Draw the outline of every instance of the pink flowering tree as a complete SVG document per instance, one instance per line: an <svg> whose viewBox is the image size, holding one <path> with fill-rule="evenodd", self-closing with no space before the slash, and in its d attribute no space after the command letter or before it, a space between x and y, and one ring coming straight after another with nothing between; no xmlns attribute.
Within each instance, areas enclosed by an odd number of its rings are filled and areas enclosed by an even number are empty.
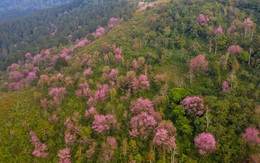
<svg viewBox="0 0 260 163"><path fill-rule="evenodd" d="M139 88L143 90L148 89L150 88L150 84L148 80L148 77L146 75L142 74L139 76Z"/></svg>
<svg viewBox="0 0 260 163"><path fill-rule="evenodd" d="M216 143L214 135L213 135L210 133L208 133L204 132L200 134L194 139L195 145L198 149L200 154L204 156L205 156L215 151L216 147Z"/></svg>
<svg viewBox="0 0 260 163"><path fill-rule="evenodd" d="M22 80L20 79L24 78L24 76L21 72L17 71L11 71L13 72L9 72L9 80L12 81L17 81L15 82Z"/></svg>
<svg viewBox="0 0 260 163"><path fill-rule="evenodd" d="M35 149L34 150L32 153L34 156L41 158L44 158L48 156L48 153L46 152L48 149L46 145L40 142L40 141L36 134L32 131L30 131L31 141L31 142L34 146Z"/></svg>
<svg viewBox="0 0 260 163"><path fill-rule="evenodd" d="M214 35L223 34L223 30L221 26L220 26L214 31Z"/></svg>
<svg viewBox="0 0 260 163"><path fill-rule="evenodd" d="M88 97L90 95L91 91L88 83L84 82L85 83L80 83L79 85L79 89L75 91L75 92L77 96L77 97L82 98Z"/></svg>
<svg viewBox="0 0 260 163"><path fill-rule="evenodd" d="M64 97L66 92L66 88L65 87L62 87L58 88L53 88L49 91L49 95L53 98L53 101L55 105L60 105Z"/></svg>
<svg viewBox="0 0 260 163"><path fill-rule="evenodd" d="M181 104L183 108L183 109L187 111L187 114L192 115L199 115L199 116L203 114L205 109L204 108L204 99L197 96L189 97L190 96L186 97L182 102L181 100Z"/></svg>
<svg viewBox="0 0 260 163"><path fill-rule="evenodd" d="M50 78L46 75L40 75L40 79L38 81L38 86L45 87L43 86L48 86L50 83Z"/></svg>
<svg viewBox="0 0 260 163"><path fill-rule="evenodd" d="M227 91L225 90L229 89L229 85L227 81L224 81L222 84L222 92Z"/></svg>
<svg viewBox="0 0 260 163"><path fill-rule="evenodd" d="M96 29L95 33L93 33L93 36L96 37L96 38L101 36L105 34L105 29L102 27L100 27Z"/></svg>
<svg viewBox="0 0 260 163"><path fill-rule="evenodd" d="M59 158L59 163L71 163L70 156L71 158L70 153L70 148L67 148L60 150L57 155Z"/></svg>
<svg viewBox="0 0 260 163"><path fill-rule="evenodd" d="M205 15L204 14L200 14L197 19L199 23L201 26L205 26L208 21L209 23L209 18Z"/></svg>
<svg viewBox="0 0 260 163"><path fill-rule="evenodd" d="M232 54L241 54L242 50L242 48L240 46L236 45L230 45L228 49L228 52Z"/></svg>
<svg viewBox="0 0 260 163"><path fill-rule="evenodd" d="M89 108L91 109L85 111L85 117L93 116L98 114L95 108L93 107Z"/></svg>
<svg viewBox="0 0 260 163"><path fill-rule="evenodd" d="M72 118L73 121L69 120L71 119L69 118L68 117L64 123L65 128L66 127L64 138L65 142L67 145L71 145L75 142L77 137L77 133L83 128L80 126L74 125L78 122L79 118L79 114L78 113L74 113L74 116Z"/></svg>
<svg viewBox="0 0 260 163"><path fill-rule="evenodd" d="M189 64L190 76L190 81L192 81L193 76L197 75L198 74L205 74L208 69L208 63L203 55L200 54L198 55L193 59L191 60Z"/></svg>
<svg viewBox="0 0 260 163"><path fill-rule="evenodd" d="M108 137L105 143L102 143L101 148L102 146L102 150L101 155L102 156L98 157L102 159L100 161L108 162L111 161L112 158L114 154L115 148L116 150L118 146L117 143L116 139L113 137Z"/></svg>
<svg viewBox="0 0 260 163"><path fill-rule="evenodd" d="M122 62L123 58L122 53L122 49L119 47L114 46L113 50L114 48L114 60L117 62Z"/></svg>
<svg viewBox="0 0 260 163"><path fill-rule="evenodd" d="M92 124L92 129L96 132L102 134L106 133L108 131L112 128L119 128L118 122L117 121L115 117L114 116L114 115L109 114L107 115L96 115L94 116L94 120Z"/></svg>
<svg viewBox="0 0 260 163"><path fill-rule="evenodd" d="M253 36L254 26L254 22L249 18L248 18L243 21L243 25L245 30L245 38L247 36L247 32L251 30L252 32L252 38Z"/></svg>
<svg viewBox="0 0 260 163"><path fill-rule="evenodd" d="M133 137L138 137L139 135L143 137L143 138L147 138L151 133L161 119L160 115L158 112L154 111L153 105L151 101L147 99L140 98L136 101L134 101L131 103L130 110L133 116L130 121L131 131L128 133Z"/></svg>
<svg viewBox="0 0 260 163"><path fill-rule="evenodd" d="M76 47L82 47L90 43L90 41L89 40L85 38L86 39L84 39L80 41L76 44Z"/></svg>
<svg viewBox="0 0 260 163"><path fill-rule="evenodd" d="M166 151L168 148L171 152L171 157L172 159L175 152L176 151L172 151L175 150L176 145L175 143L176 129L173 125L171 121L162 121L158 126L156 129L155 135L153 139L153 143L154 143L158 146L162 148L163 152L163 159L165 163L166 157Z"/></svg>
<svg viewBox="0 0 260 163"><path fill-rule="evenodd" d="M35 79L38 78L35 72L29 72L26 78L26 83L29 84Z"/></svg>
<svg viewBox="0 0 260 163"><path fill-rule="evenodd" d="M110 80L115 81L117 79L118 71L116 69L112 69L108 76L110 79Z"/></svg>
<svg viewBox="0 0 260 163"><path fill-rule="evenodd" d="M259 131L258 129L250 127L248 127L247 129L246 127L245 133L242 134L243 139L245 140L248 145L253 146L259 144L260 144Z"/></svg>

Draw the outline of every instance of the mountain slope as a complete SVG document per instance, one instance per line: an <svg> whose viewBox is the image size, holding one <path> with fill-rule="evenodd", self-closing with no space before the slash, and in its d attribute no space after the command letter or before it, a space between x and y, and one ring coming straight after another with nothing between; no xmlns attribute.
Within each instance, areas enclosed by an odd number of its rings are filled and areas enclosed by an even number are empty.
<svg viewBox="0 0 260 163"><path fill-rule="evenodd" d="M179 162L243 162L259 157L259 115L256 111L259 106L259 68L257 42L259 35L259 26L254 15L248 15L241 10L234 16L232 12L236 7L229 11L229 17L220 17L230 7L217 2L189 1L183 2L177 1L159 1L154 5L150 3L146 9L134 13L130 19L123 21L119 17L111 19L107 26L98 27L94 34L65 47L47 49L34 56L29 53L25 55L26 60L10 66L1 75L1 87L0 106L4 106L0 113L1 119L0 138L0 162L56 162L60 161L85 162L171 162L174 158ZM251 35L246 35L241 23L249 16L254 23L255 30L248 29L254 36L251 41ZM246 132L248 128L252 128L253 136L247 139ZM201 22L198 18L200 14L206 14L210 20L205 19ZM237 28L233 34L226 29L235 24ZM247 60L250 52L251 61Z"/></svg>

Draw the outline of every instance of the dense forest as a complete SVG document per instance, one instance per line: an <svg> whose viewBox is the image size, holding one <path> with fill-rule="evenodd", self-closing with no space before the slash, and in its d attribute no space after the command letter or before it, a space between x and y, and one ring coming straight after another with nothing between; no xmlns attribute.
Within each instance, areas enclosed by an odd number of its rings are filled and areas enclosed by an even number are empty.
<svg viewBox="0 0 260 163"><path fill-rule="evenodd" d="M36 15L0 26L2 32L0 36L6 35L6 40L0 39L2 48L1 59L2 71L0 75L0 162L58 162L62 163L77 162L157 162L161 163L176 162L201 162L205 163L224 162L260 162L260 139L259 135L260 121L260 26L258 0L237 0L233 1L219 0L166 0L146 2L132 2L121 0L96 1L86 5L77 0L68 5ZM26 24L29 19L34 25L31 35L26 25L17 39L11 38L10 26L21 23ZM37 29L46 22L50 22L48 31ZM8 40L14 41L8 46ZM46 19L40 19L44 14ZM23 44L25 37L27 43ZM55 28L51 29L52 24Z"/></svg>
<svg viewBox="0 0 260 163"><path fill-rule="evenodd" d="M71 0L1 0L0 3L0 21L10 20L12 19L16 19L35 13L38 11L40 11L43 9L49 8L71 2Z"/></svg>
<svg viewBox="0 0 260 163"><path fill-rule="evenodd" d="M21 10L32 9L32 8L36 9L40 9L53 7L53 6L62 4L70 2L72 0L1 0L0 3L0 11L4 11L17 9Z"/></svg>

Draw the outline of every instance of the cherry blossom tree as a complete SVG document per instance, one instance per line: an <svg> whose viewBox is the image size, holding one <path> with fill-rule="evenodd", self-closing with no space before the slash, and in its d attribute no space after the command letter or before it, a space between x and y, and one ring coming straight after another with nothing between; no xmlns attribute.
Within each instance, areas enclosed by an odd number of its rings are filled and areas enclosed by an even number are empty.
<svg viewBox="0 0 260 163"><path fill-rule="evenodd" d="M204 14L200 14L197 19L199 23L201 26L205 26L208 21L209 23L209 18L205 15Z"/></svg>
<svg viewBox="0 0 260 163"><path fill-rule="evenodd" d="M214 35L223 34L223 30L221 26L220 26L214 31Z"/></svg>
<svg viewBox="0 0 260 163"><path fill-rule="evenodd" d="M66 88L65 87L61 87L59 88L53 88L49 91L49 95L52 97L53 97L54 104L59 105L60 105L63 99L66 92Z"/></svg>
<svg viewBox="0 0 260 163"><path fill-rule="evenodd" d="M190 74L190 80L192 81L193 76L197 74L205 74L208 69L208 63L203 55L200 54L198 55L193 59L191 60L189 64Z"/></svg>
<svg viewBox="0 0 260 163"><path fill-rule="evenodd" d="M215 136L210 133L208 133L204 132L200 134L194 139L195 145L199 150L199 153L204 156L205 156L215 151L216 147Z"/></svg>
<svg viewBox="0 0 260 163"><path fill-rule="evenodd" d="M109 114L107 115L96 115L94 116L94 120L92 124L92 128L95 132L103 134L107 131L109 131L111 127L115 128L119 128L118 123L115 117L114 116L114 115Z"/></svg>
<svg viewBox="0 0 260 163"><path fill-rule="evenodd" d="M197 96L189 97L189 96L185 98L181 103L181 104L183 107L183 109L187 111L187 114L191 115L195 114L200 116L201 115L204 113L204 99Z"/></svg>
<svg viewBox="0 0 260 163"><path fill-rule="evenodd" d="M243 21L243 25L245 30L245 38L247 36L247 32L250 30L252 30L252 37L253 37L254 23L250 18L248 18Z"/></svg>
<svg viewBox="0 0 260 163"><path fill-rule="evenodd" d="M242 50L243 49L239 46L234 45L230 45L228 49L228 52L234 54L241 54Z"/></svg>
<svg viewBox="0 0 260 163"><path fill-rule="evenodd" d="M162 121L158 126L156 129L156 131L155 135L153 139L153 143L154 143L158 146L162 148L163 152L163 159L164 163L166 159L166 151L167 149L171 151L171 159L174 163L174 156L176 147L175 140L176 133L176 129L173 125L171 121Z"/></svg>
<svg viewBox="0 0 260 163"><path fill-rule="evenodd" d="M96 38L101 36L105 34L105 29L102 27L100 27L96 29L95 33L93 33L94 37L96 37Z"/></svg>
<svg viewBox="0 0 260 163"><path fill-rule="evenodd" d="M59 158L59 163L71 163L70 156L71 158L70 153L70 149L69 148L65 148L65 149L60 150L57 155Z"/></svg>
<svg viewBox="0 0 260 163"><path fill-rule="evenodd" d="M223 92L228 89L229 89L229 85L227 81L224 81L222 85L222 90Z"/></svg>
<svg viewBox="0 0 260 163"><path fill-rule="evenodd" d="M243 139L247 142L246 143L252 146L260 143L259 132L259 130L255 128L249 127L245 129L245 133L242 134Z"/></svg>
<svg viewBox="0 0 260 163"><path fill-rule="evenodd" d="M31 141L35 148L33 152L31 153L37 157L44 158L48 156L48 153L45 151L48 150L47 146L45 144L41 143L39 139L36 134L32 131L30 131Z"/></svg>

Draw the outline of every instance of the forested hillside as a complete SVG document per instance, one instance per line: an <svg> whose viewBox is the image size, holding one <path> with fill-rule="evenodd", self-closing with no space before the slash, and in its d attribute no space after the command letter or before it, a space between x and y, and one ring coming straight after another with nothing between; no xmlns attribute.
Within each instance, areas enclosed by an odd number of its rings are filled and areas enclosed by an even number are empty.
<svg viewBox="0 0 260 163"><path fill-rule="evenodd" d="M80 39L93 32L97 26L105 26L110 17L122 17L122 19L126 19L130 16L134 9L132 5L125 1L111 0L102 1L102 3L94 0L75 0L70 3L65 5L43 11L39 13L21 19L4 22L0 22L0 31L5 31L0 33L0 71L4 70L13 63L19 60L24 60L23 54L27 52L34 54L39 53L41 49L46 49L52 47L59 47L73 42L77 39Z"/></svg>
<svg viewBox="0 0 260 163"><path fill-rule="evenodd" d="M260 126L260 45L260 27L258 7L260 2L239 0L235 1L211 0L179 0L131 3L112 0L93 4L93 12L78 7L79 14L84 11L90 13L102 12L96 17L90 14L86 18L88 23L82 33L72 32L75 26L66 24L66 20L78 20L71 15L54 19L61 24L53 38L46 37L42 42L28 42L28 46L37 49L33 52L13 49L19 61L10 62L5 71L0 74L0 144L0 162L59 162L63 163L76 162L163 162L200 162L204 163L225 162L259 162L260 144L259 130ZM55 37L57 43L51 42ZM68 28L59 28L63 25ZM59 37L65 32L64 37ZM45 42L48 46L42 46Z"/></svg>

